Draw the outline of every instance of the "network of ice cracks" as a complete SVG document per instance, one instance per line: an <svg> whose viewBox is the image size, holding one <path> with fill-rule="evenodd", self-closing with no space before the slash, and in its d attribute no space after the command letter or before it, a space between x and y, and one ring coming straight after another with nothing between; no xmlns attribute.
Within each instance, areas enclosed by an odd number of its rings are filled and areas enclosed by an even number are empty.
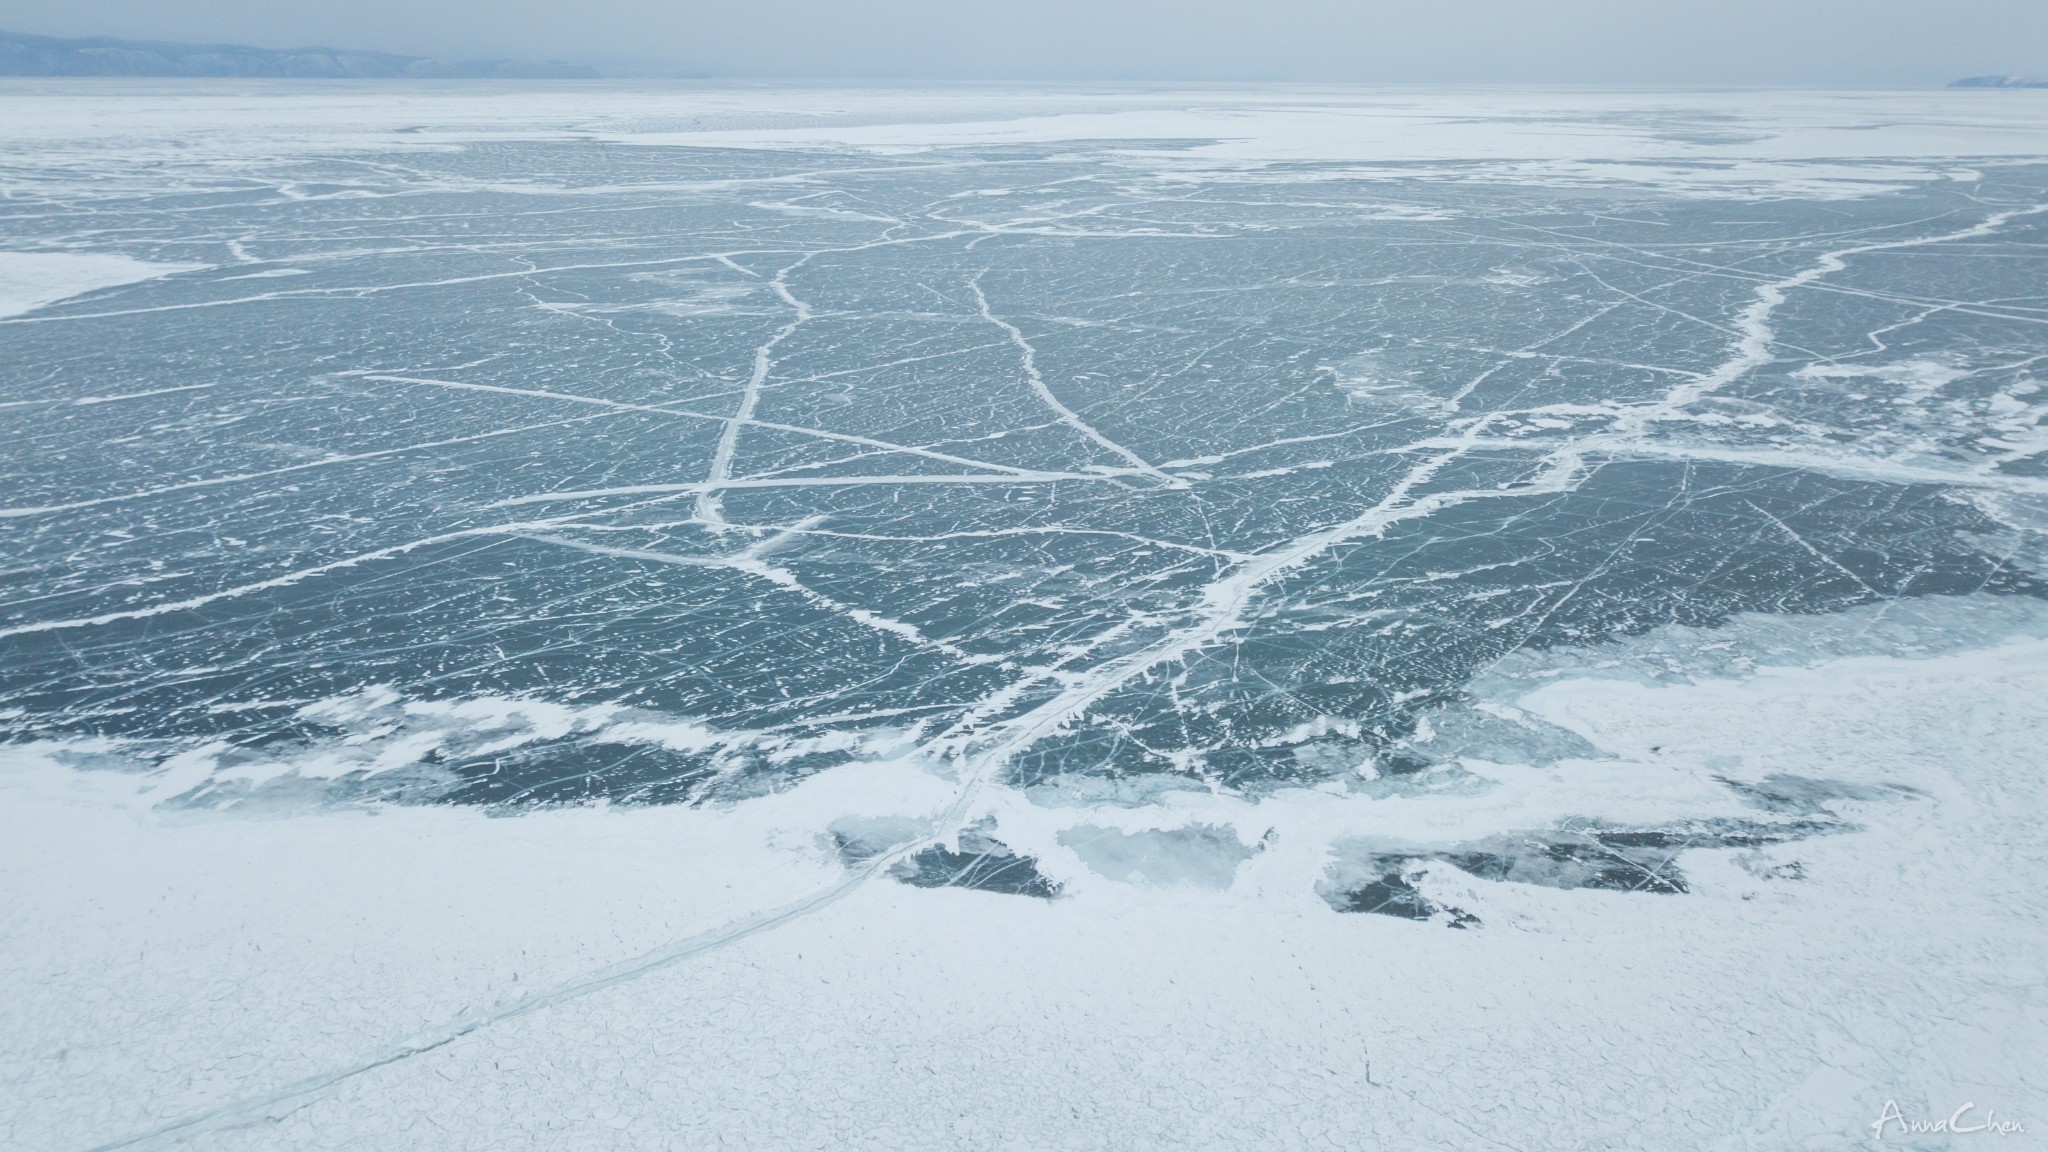
<svg viewBox="0 0 2048 1152"><path fill-rule="evenodd" d="M1487 166L1189 165L1163 147L966 146L908 155L621 148L573 139L85 171L13 161L4 213L14 244L145 260L160 273L7 317L6 602L0 624L0 717L10 740L74 767L131 775L151 806L254 814L339 805L744 805L846 765L896 764L943 783L942 801L832 820L819 844L843 865L834 885L569 984L450 1022L360 1066L375 1067L787 921L879 879L1051 899L1084 882L1229 887L1239 865L1287 837L1259 801L1292 790L1458 804L1498 786L1488 767L1600 759L1602 750L1513 702L1569 665L1653 683L1710 675L1732 627L1752 629L1749 665L1811 645L1848 653L1934 646L2042 596L2048 441L2038 246L2048 233L2048 168L2017 163L1821 197L1806 189L1687 196L1629 182L1513 182ZM1336 835L1312 884L1330 908L1477 926L1444 877L1683 895L1687 851L1747 852L1761 875L1797 879L1760 848L1853 829L1858 805L1914 804L1914 791L1707 765L1713 788L1602 812L1590 801L1454 836ZM1772 619L1853 621L1768 642Z"/></svg>

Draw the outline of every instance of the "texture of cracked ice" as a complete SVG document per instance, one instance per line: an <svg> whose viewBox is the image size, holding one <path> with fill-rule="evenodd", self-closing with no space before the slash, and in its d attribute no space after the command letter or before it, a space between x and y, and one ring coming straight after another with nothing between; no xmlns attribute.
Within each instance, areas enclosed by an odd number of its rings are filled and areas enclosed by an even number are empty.
<svg viewBox="0 0 2048 1152"><path fill-rule="evenodd" d="M10 1128L23 1145L254 1139L240 1125L368 1076L756 935L882 883L900 907L967 897L1016 917L1147 891L1166 903L1229 898L1386 932L1541 925L1529 901L1627 899L1634 910L1809 883L1805 854L1873 840L1871 812L1918 812L1946 793L1930 779L1744 756L1708 738L1674 769L1662 745L1623 749L1585 701L1753 680L1773 668L1961 658L2043 630L2048 597L2047 162L1877 162L1717 187L1696 173L1534 175L1496 162L1195 161L1185 140L954 142L934 148L643 146L547 133L411 145L401 136L222 159L8 146L0 318L1 727L15 763L114 782L136 812L202 829L458 805L545 821L565 806L684 809L754 830L743 813L825 796L765 843L802 875L658 938L547 962L542 986L471 988L394 1032L367 1023L274 1077L252 1069L172 1092L138 1072L65 1072L75 1019L35 1016ZM997 1131L949 1127L961 1146L1123 1136L1013 1109ZM1573 1146L1571 1131L1490 1127L1509 1146ZM894 807L831 798L885 768ZM1164 1146L1243 1144L1245 1137L1194 1130ZM2004 723L2042 734L2022 691ZM1736 139L1711 115L1668 128ZM1681 1124L1664 1147L1708 1146Z"/></svg>

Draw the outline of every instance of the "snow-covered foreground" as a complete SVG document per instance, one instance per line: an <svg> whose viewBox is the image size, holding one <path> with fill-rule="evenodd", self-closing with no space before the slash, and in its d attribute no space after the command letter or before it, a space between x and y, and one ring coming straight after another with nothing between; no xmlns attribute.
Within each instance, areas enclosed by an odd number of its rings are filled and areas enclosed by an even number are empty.
<svg viewBox="0 0 2048 1152"><path fill-rule="evenodd" d="M902 762L851 765L730 808L567 809L504 819L447 807L261 818L155 812L136 799L151 777L59 766L35 750L6 754L0 840L8 902L7 1136L19 1148L113 1147L157 1129L206 1148L957 1147L1839 1148L1864 1138L1888 1098L1914 1117L1945 1116L1967 1100L2029 1122L2048 1104L2048 838L2039 741L2048 727L2048 641L2034 639L1916 659L1866 656L1669 684L1567 672L1518 697L1523 714L1580 732L1601 754L1541 768L1467 762L1500 784L1480 806L1331 789L1284 792L1257 802L1185 796L1119 813L1127 830L1206 824L1267 841L1219 888L1205 882L1110 881L1060 845L1057 826L1086 823L1084 810L1044 810L1042 840L1010 837L1068 887L1055 901L848 878L828 831L851 817L929 818L950 804L955 784ZM1648 820L1698 806L1718 776L1759 782L1788 774L1869 790L1828 802L1857 827L1762 849L1685 851L1686 896L1542 887L1432 870L1421 890L1479 915L1474 929L1381 916L1334 916L1313 891L1336 839L1373 831L1421 844L1533 827L1578 804Z"/></svg>

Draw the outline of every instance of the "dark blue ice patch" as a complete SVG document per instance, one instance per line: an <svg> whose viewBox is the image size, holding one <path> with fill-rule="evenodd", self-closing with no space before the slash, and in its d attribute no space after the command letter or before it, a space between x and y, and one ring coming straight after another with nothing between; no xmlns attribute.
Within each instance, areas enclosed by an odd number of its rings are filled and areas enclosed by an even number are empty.
<svg viewBox="0 0 2048 1152"><path fill-rule="evenodd" d="M1689 882L1675 861L1683 851L1702 848L1755 849L1853 827L1830 818L1774 822L1707 821L1681 827L1642 829L1590 826L1497 835L1441 849L1415 850L1377 849L1367 842L1341 844L1317 891L1336 911L1372 913L1416 920L1446 918L1457 927L1478 923L1471 914L1429 900L1416 885L1434 865L1449 865L1474 878L1561 888L1672 895L1690 892Z"/></svg>
<svg viewBox="0 0 2048 1152"><path fill-rule="evenodd" d="M928 888L954 887L1050 899L1058 895L1063 886L1041 875L1033 858L1019 855L989 834L985 825L960 833L957 850L935 844L891 866L890 875L906 884Z"/></svg>

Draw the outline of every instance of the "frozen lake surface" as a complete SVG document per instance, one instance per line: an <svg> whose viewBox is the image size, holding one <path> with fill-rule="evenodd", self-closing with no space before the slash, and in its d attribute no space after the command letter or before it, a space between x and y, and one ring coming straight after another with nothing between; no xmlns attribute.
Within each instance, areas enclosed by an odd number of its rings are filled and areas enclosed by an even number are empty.
<svg viewBox="0 0 2048 1152"><path fill-rule="evenodd" d="M1931 1123L1967 1102L2048 1133L2048 371L2048 92L1839 93L234 84L33 81L0 86L0 540L0 1141L25 1148L1834 1148L1869 1136L1887 1101Z"/></svg>

